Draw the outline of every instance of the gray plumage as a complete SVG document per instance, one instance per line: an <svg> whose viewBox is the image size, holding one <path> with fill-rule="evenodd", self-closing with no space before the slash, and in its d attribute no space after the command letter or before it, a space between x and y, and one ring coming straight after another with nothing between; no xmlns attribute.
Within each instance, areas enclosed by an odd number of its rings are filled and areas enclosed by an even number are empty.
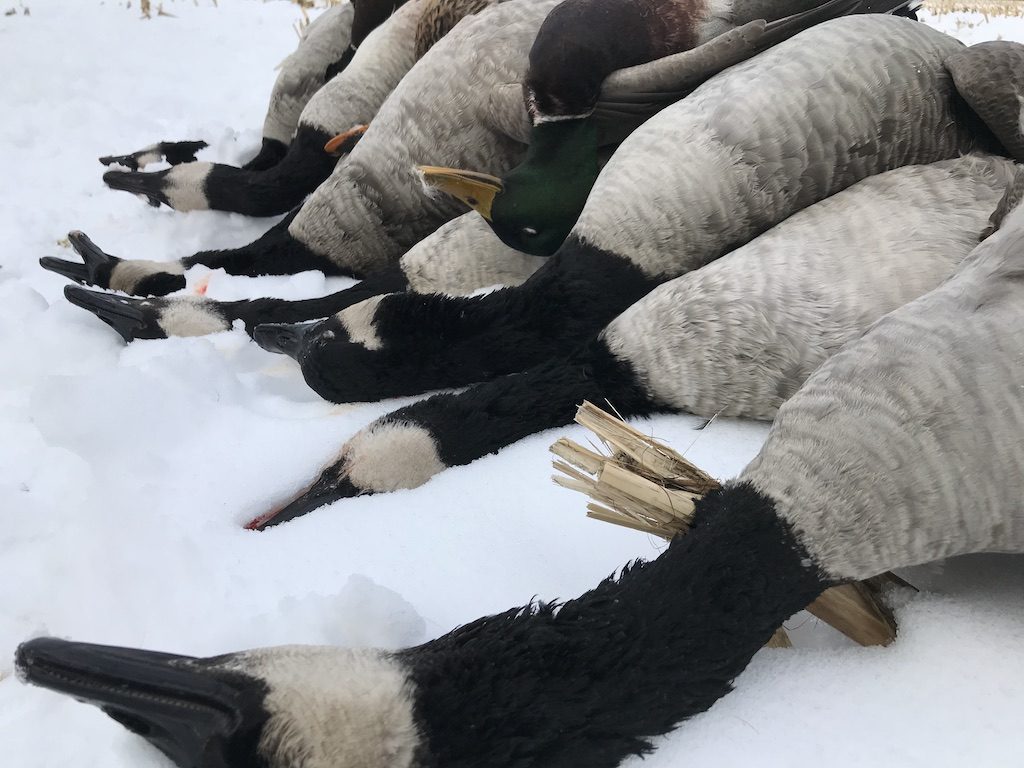
<svg viewBox="0 0 1024 768"><path fill-rule="evenodd" d="M978 243L979 235L1013 175L1013 162L1000 157L969 157L901 168L867 179L796 214L754 240L713 263L660 286L613 321L602 334L612 353L629 362L650 395L667 407L706 416L721 415L770 419L821 363L884 314L936 287Z"/></svg>
<svg viewBox="0 0 1024 768"><path fill-rule="evenodd" d="M958 111L958 99L942 59L963 47L954 38L907 19L876 15L846 17L818 25L714 77L682 101L662 111L626 139L602 171L572 234L580 239L629 259L650 275L671 277L703 265L759 234L786 217L870 175L904 165L935 162L985 145L986 130Z"/></svg>
<svg viewBox="0 0 1024 768"><path fill-rule="evenodd" d="M991 41L975 45L950 57L946 62L958 90L975 112L989 125L1011 155L1018 158L1024 158L1024 101L1018 87L1024 78L1024 44L1006 41Z"/></svg>
<svg viewBox="0 0 1024 768"><path fill-rule="evenodd" d="M740 476L774 499L779 514L791 523L810 554L833 578L860 579L891 569L978 551L1024 551L1024 262L1024 211L1019 207L1004 221L1002 229L976 248L955 276L932 292L887 315L868 332L822 365L780 412L760 454Z"/></svg>
<svg viewBox="0 0 1024 768"><path fill-rule="evenodd" d="M349 64L325 85L322 79L323 71L329 62L321 61L327 53L305 41L292 56L302 55L303 69L289 63L286 78L284 70L276 83L268 121L273 117L279 133L289 129L286 143L290 142L297 123L329 134L337 134L370 122L390 93L415 63L413 47L420 10L426 0L411 0L369 34ZM169 206L180 211L205 210L211 206L204 187L215 164L210 162L194 162L173 167L166 172L163 191ZM299 74L308 73L322 64L319 81L307 76L299 82ZM327 14L337 9L351 9L350 3L329 9L312 26L318 26ZM277 93L289 83L295 86L285 94ZM321 26L316 39L327 34ZM296 107L302 114L292 113ZM297 90L302 83L305 90Z"/></svg>
<svg viewBox="0 0 1024 768"><path fill-rule="evenodd" d="M307 125L328 133L341 133L354 126L371 122L382 104L416 62L414 43L420 15L427 0L410 0L367 36L347 66L312 96L299 118L299 124Z"/></svg>
<svg viewBox="0 0 1024 768"><path fill-rule="evenodd" d="M425 163L466 166L500 175L522 157L525 146L509 136L507 122L528 123L520 97L515 113L495 103L495 95L509 88L519 89L530 45L544 16L559 0L514 0L491 7L460 22L409 71L379 110L369 129L343 164L309 197L288 231L308 247L347 270L370 274L394 263L402 253L439 226L462 212L460 204L446 197L425 195L414 165Z"/></svg>
<svg viewBox="0 0 1024 768"><path fill-rule="evenodd" d="M263 129L263 137L289 144L298 124L301 112L311 98L324 83L324 74L329 65L340 58L350 43L354 9L352 3L344 3L325 10L305 31L297 49L283 61L272 91Z"/></svg>
<svg viewBox="0 0 1024 768"><path fill-rule="evenodd" d="M645 120L665 107L683 98L711 76L739 63L811 26L850 12L850 7L839 8L821 0L712 0L702 12L705 19L697 23L695 47L642 64L621 69L608 76L603 83L593 113L598 122L602 143L618 143Z"/></svg>
<svg viewBox="0 0 1024 768"><path fill-rule="evenodd" d="M609 324L601 336L613 355L629 364L645 394L669 410L769 419L824 360L884 315L941 284L977 244L979 234L1014 176L1014 162L996 156L970 156L926 165L905 167L869 178L783 221L772 230L715 262L660 286ZM376 484L361 486L378 492L419 485L444 468L436 444L414 431L415 438L396 446L394 433L381 428L396 421L390 413L375 421L341 450L350 466L373 476ZM377 297L340 312L349 326L362 329L358 337L379 346L370 317L381 299ZM445 258L446 248L434 248L433 258Z"/></svg>
<svg viewBox="0 0 1024 768"><path fill-rule="evenodd" d="M543 257L531 256L508 247L495 237L484 219L471 211L452 220L418 243L401 257L399 264L408 282L409 290L418 293L444 293L450 295L468 295L489 287L520 285L547 260Z"/></svg>

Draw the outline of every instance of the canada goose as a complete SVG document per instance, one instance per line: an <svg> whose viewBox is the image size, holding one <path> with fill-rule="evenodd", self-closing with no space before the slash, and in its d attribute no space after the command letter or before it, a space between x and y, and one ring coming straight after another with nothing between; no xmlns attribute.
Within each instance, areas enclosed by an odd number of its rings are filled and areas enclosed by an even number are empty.
<svg viewBox="0 0 1024 768"><path fill-rule="evenodd" d="M447 467L467 464L533 433L571 422L580 401L610 402L622 417L665 411L769 419L822 362L884 314L936 287L971 252L1013 177L1014 162L1000 157L974 155L927 165L908 166L871 177L786 219L768 232L710 264L663 284L618 316L593 341L522 373L504 376L457 394L435 395L381 417L352 437L312 484L294 499L249 524L257 529L285 522L340 498L419 486ZM389 394L392 379L367 381L357 365L344 372L353 387ZM301 339L288 337L270 339L280 349L301 354ZM356 305L338 316L353 327L363 305Z"/></svg>
<svg viewBox="0 0 1024 768"><path fill-rule="evenodd" d="M327 10L312 26L300 48L287 60L277 85L268 122L276 136L287 134L288 139L277 162L259 167L237 167L200 161L155 172L109 170L103 177L108 186L142 196L155 206L163 204L181 211L212 209L238 212L254 216L265 216L288 212L330 175L339 155L349 152L386 98L415 62L414 48L421 11L432 0L414 0L396 11L392 17L372 26L360 14L368 14L374 19L384 9L391 14L394 3L371 0L355 4L346 4ZM330 47L323 41L325 16L344 10L343 20L363 33L358 55L354 55L347 35L332 34ZM325 84L323 80L326 63L339 58L343 63ZM324 150L329 141L343 133L348 141L333 141L331 154ZM289 120L278 114L287 106ZM452 6L461 0L442 0Z"/></svg>
<svg viewBox="0 0 1024 768"><path fill-rule="evenodd" d="M166 292L171 285L184 286L183 270L198 263L240 274L277 274L317 268L332 274L375 275L391 269L402 252L458 213L459 202L424 195L414 165L429 155L434 161L470 164L500 173L520 158L530 129L518 84L526 65L526 54L540 24L555 0L512 0L467 19L428 52L396 88L355 150L294 214L249 247L221 252L206 252L172 263L122 262L99 253L85 254L85 265L47 257L42 265L80 282L136 293ZM609 107L641 98L655 110L733 62L747 58L768 41L785 37L822 18L849 10L850 3L835 0L773 26L754 21L698 48L648 65L630 68L607 78L603 93ZM647 115L627 114L618 118L619 131L633 127Z"/></svg>
<svg viewBox="0 0 1024 768"><path fill-rule="evenodd" d="M761 0L736 0L726 5L690 0L565 0L545 18L532 47L522 89L530 119L529 150L523 162L500 178L450 169L427 169L427 181L467 202L490 222L494 231L507 245L527 253L547 256L555 253L573 226L599 173L598 146L609 138L599 136L601 115L609 111L644 111L650 107L640 99L625 99L613 105L598 103L603 82L617 70L657 60L697 47L759 18L783 27L791 15L817 11L822 20L842 14L827 6L818 9L816 0L790 0L766 3ZM903 12L920 3L892 0L885 2L847 3L843 13Z"/></svg>
<svg viewBox="0 0 1024 768"><path fill-rule="evenodd" d="M523 285L472 298L393 294L351 307L319 324L302 329L296 355L308 384L326 400L362 401L468 384L525 369L546 359L567 354L659 284L708 263L757 236L790 215L868 176L905 165L928 163L998 144L958 96L943 61L964 48L950 37L910 20L881 15L849 16L818 25L711 79L686 99L662 111L627 139L606 165L569 240ZM278 338L286 331L272 326L256 333L257 340ZM833 67L833 54L841 56L844 68Z"/></svg>
<svg viewBox="0 0 1024 768"><path fill-rule="evenodd" d="M691 530L650 563L635 563L575 600L559 605L531 604L470 623L428 643L396 652L288 646L201 659L43 638L24 643L15 659L21 679L91 702L159 748L182 768L292 767L300 754L304 765L350 768L357 766L610 766L653 749L652 738L670 731L729 692L733 681L782 622L832 585L960 554L988 551L1024 552L1024 411L1021 407L1019 362L1024 356L1024 213L1018 207L947 283L888 315L820 367L781 409L760 453L735 480L699 501Z"/></svg>

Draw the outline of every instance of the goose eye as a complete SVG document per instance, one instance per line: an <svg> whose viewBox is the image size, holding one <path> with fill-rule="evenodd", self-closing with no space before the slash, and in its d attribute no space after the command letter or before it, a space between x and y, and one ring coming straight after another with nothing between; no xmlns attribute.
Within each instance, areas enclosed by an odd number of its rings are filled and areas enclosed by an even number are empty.
<svg viewBox="0 0 1024 768"><path fill-rule="evenodd" d="M534 228L530 227L525 227L521 230L524 235L531 237L537 235L538 231Z"/></svg>

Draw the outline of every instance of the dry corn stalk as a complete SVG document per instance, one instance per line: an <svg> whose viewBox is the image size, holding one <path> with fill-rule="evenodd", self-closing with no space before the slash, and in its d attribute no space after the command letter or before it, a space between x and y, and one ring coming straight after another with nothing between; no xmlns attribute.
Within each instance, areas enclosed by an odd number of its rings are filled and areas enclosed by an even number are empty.
<svg viewBox="0 0 1024 768"><path fill-rule="evenodd" d="M588 517L646 532L668 539L687 530L692 520L696 503L703 495L720 486L718 482L668 446L644 434L587 401L578 408L576 422L594 432L603 444L606 453L589 449L565 438L559 439L550 449L558 458L553 463L558 472L552 479L559 485L580 492L594 500L587 505ZM896 626L892 615L879 601L879 592L885 583L901 581L887 574L865 582L844 585L827 590L806 610L862 645L887 645L895 638ZM768 645L789 644L778 635Z"/></svg>

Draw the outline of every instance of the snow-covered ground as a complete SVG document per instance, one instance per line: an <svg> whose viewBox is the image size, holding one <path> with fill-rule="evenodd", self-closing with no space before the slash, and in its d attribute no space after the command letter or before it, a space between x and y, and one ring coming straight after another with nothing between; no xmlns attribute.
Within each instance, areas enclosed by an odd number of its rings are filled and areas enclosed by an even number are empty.
<svg viewBox="0 0 1024 768"><path fill-rule="evenodd" d="M157 752L93 708L21 684L13 677L12 654L19 641L42 634L204 655L277 643L375 644L393 647L420 642L468 620L540 597L571 597L634 557L654 557L663 545L648 537L585 520L582 498L551 484L547 446L564 430L537 436L470 466L446 472L418 490L346 501L261 535L242 530L241 523L309 481L349 435L397 403L337 407L322 402L306 387L291 360L261 352L240 330L202 339L123 343L111 330L61 298L64 280L37 267L39 256L69 253L60 240L77 227L115 254L162 259L249 241L273 222L217 213L156 210L103 186L97 155L136 149L158 139L208 138L207 157L235 162L255 149L274 66L295 45L296 6L284 2L163 0L174 17L139 21L137 8L95 0L31 0L31 15L0 16L0 244L0 766L142 767L167 764ZM971 557L908 574L924 590L898 610L901 638L889 649L859 649L802 614L789 623L796 650L762 652L738 681L737 691L675 733L644 766L1016 766L1024 753L1024 558ZM721 477L733 475L755 454L766 426L722 420L697 433L693 417L652 419L648 428ZM316 274L250 280L194 271L190 286L208 277L210 297L315 295L343 284ZM962 15L930 20L970 42L1000 37L1024 40L1024 20Z"/></svg>

